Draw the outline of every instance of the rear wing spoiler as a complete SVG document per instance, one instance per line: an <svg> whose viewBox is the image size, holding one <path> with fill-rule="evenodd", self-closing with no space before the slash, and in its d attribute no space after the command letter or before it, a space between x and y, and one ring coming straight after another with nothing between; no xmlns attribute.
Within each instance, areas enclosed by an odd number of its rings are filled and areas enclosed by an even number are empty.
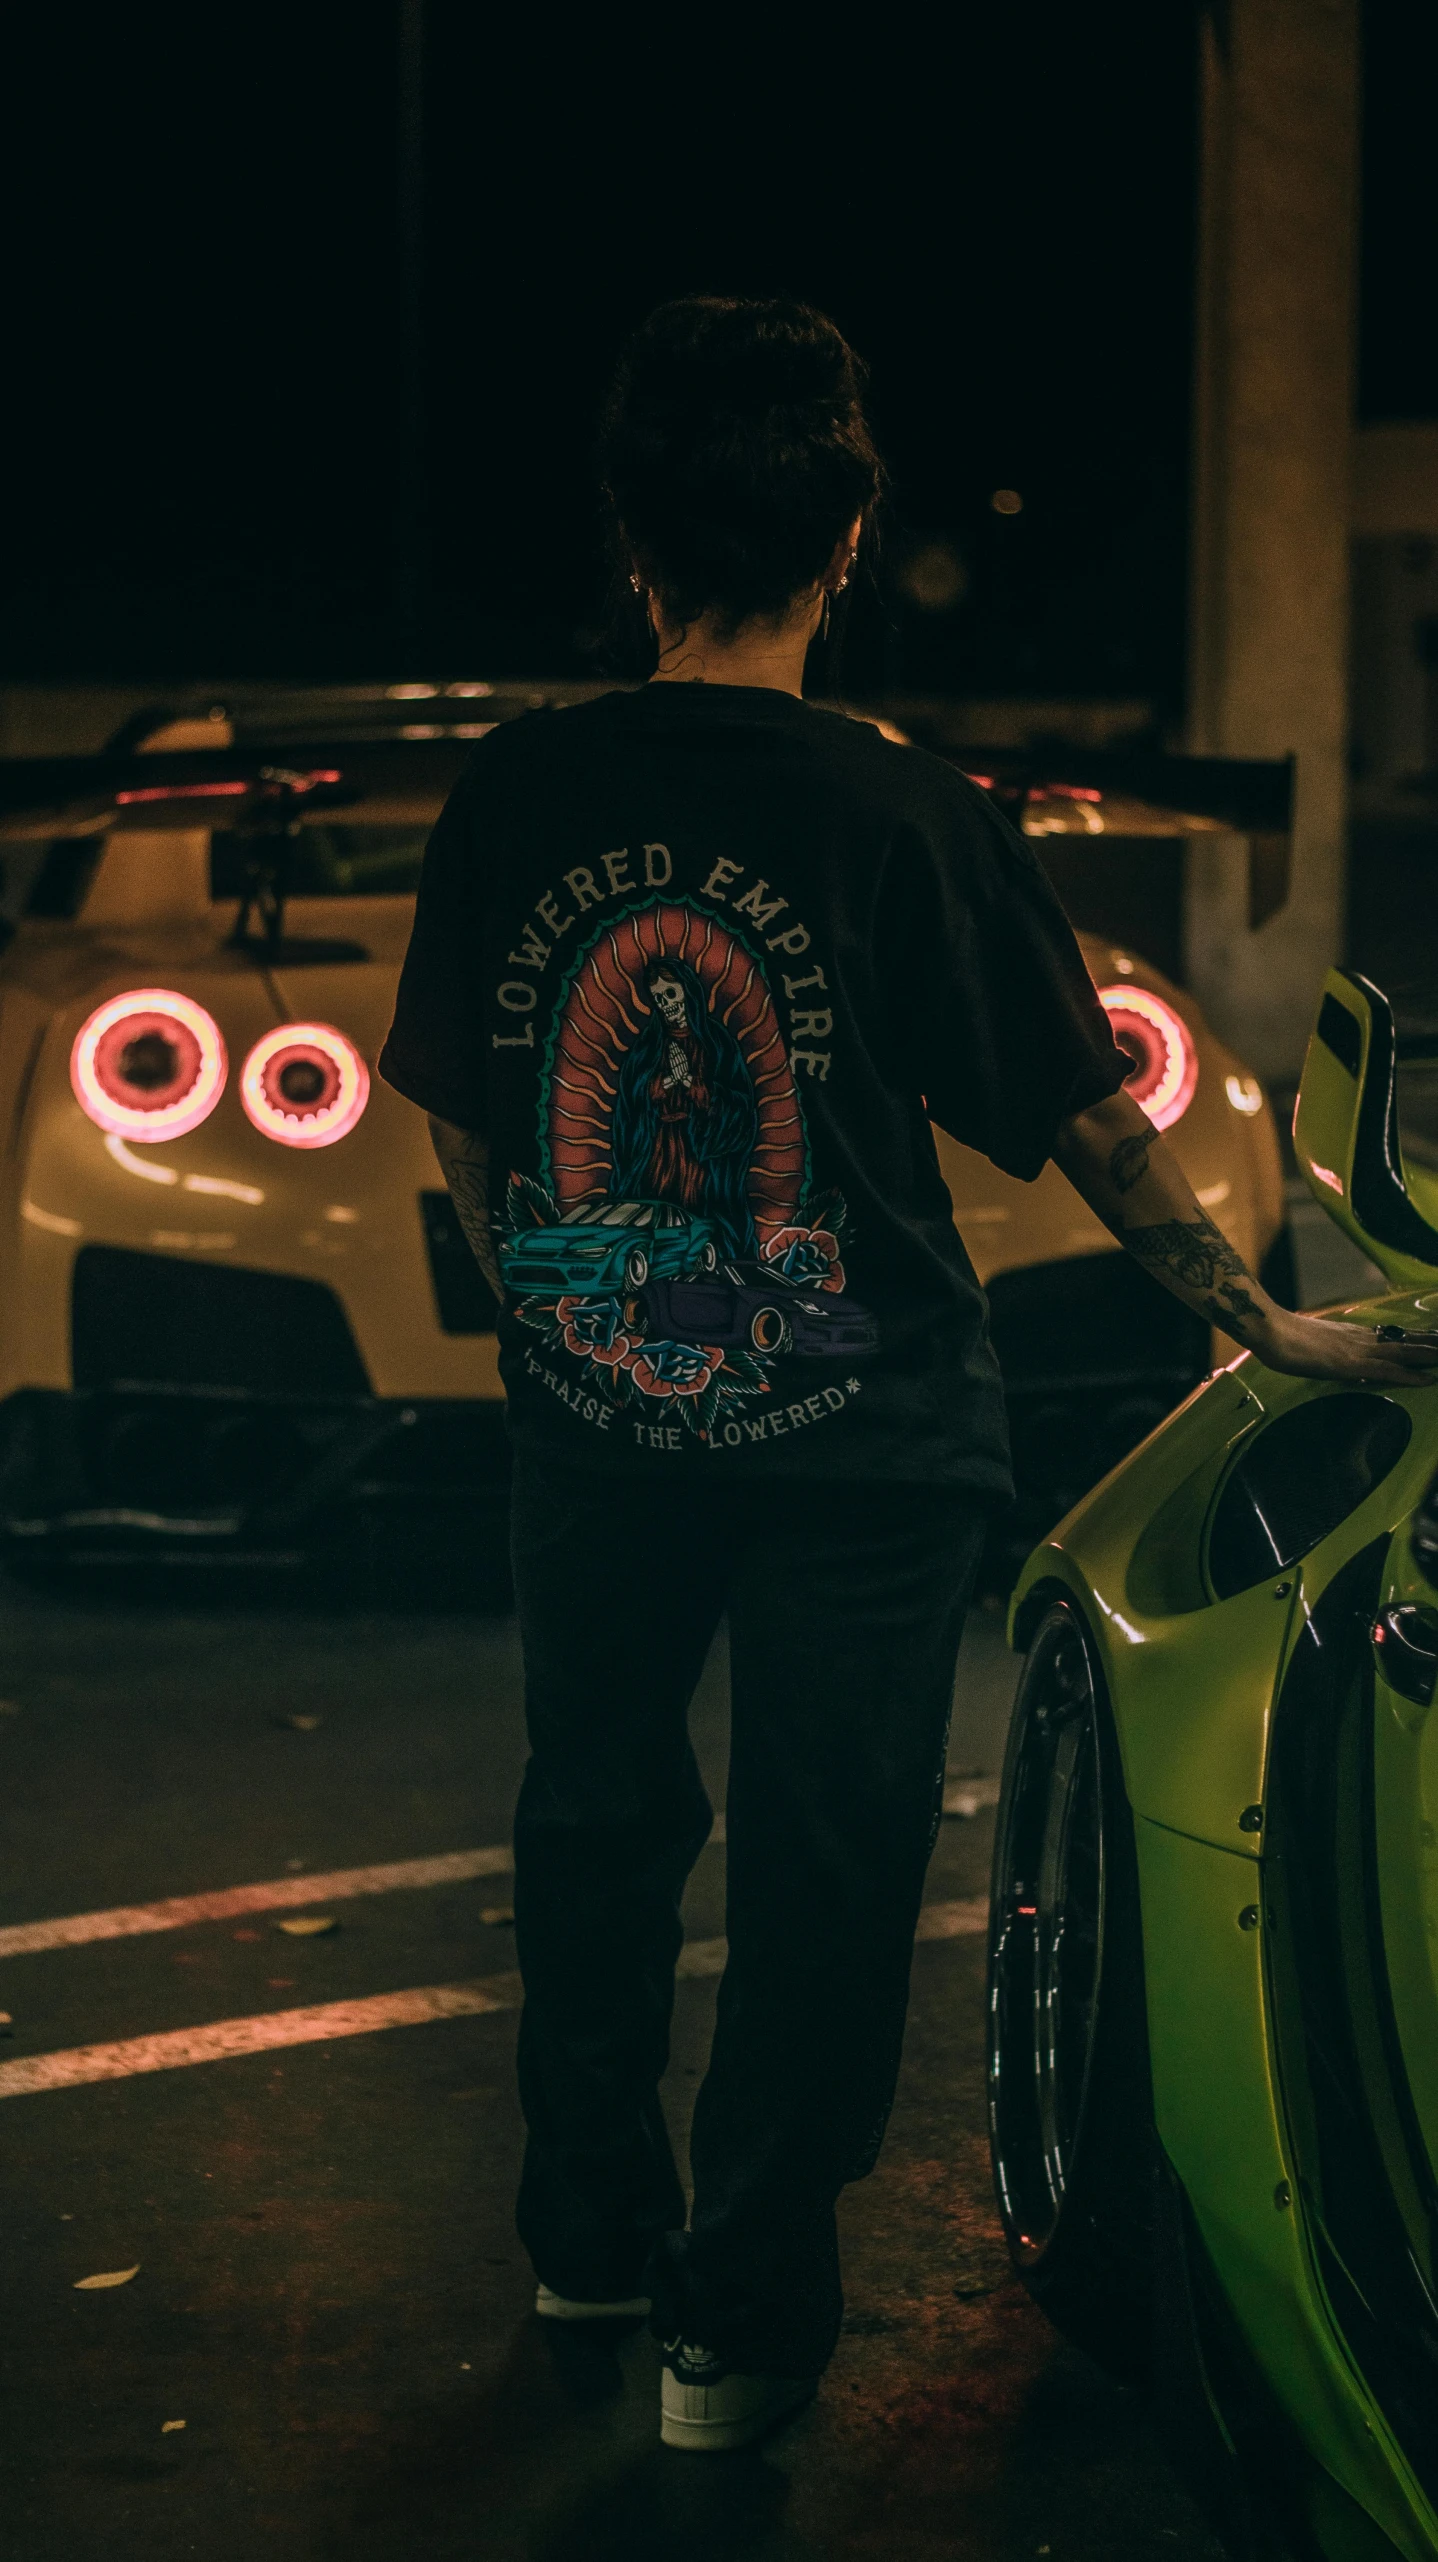
<svg viewBox="0 0 1438 2562"><path fill-rule="evenodd" d="M1390 1004L1380 989L1357 973L1335 968L1328 973L1304 1064L1294 1123L1295 1148L1302 1176L1329 1216L1378 1265L1395 1287L1424 1288L1438 1280L1438 1175L1404 1163L1400 1142L1397 1104L1400 1045ZM1414 1044L1415 1053L1436 1054L1438 1043Z"/></svg>
<svg viewBox="0 0 1438 2562"><path fill-rule="evenodd" d="M1291 890L1294 760L1203 758L1130 750L1092 752L1044 748L1025 755L939 746L938 751L987 789L1012 822L1030 837L1068 836L1155 840L1224 832L1246 840L1248 927L1254 932L1285 907Z"/></svg>
<svg viewBox="0 0 1438 2562"><path fill-rule="evenodd" d="M459 737L304 742L112 756L0 760L0 839L34 838L131 828L171 830L218 827L265 832L313 810L364 811L372 818L435 816L468 762L473 742Z"/></svg>
<svg viewBox="0 0 1438 2562"><path fill-rule="evenodd" d="M264 720L227 746L150 750L130 739L96 755L0 760L0 836L31 837L129 826L155 828L262 824L276 805L358 809L377 804L439 807L466 764L476 738L500 722L603 690L575 688L488 689L486 702L425 705L446 717L402 724L380 716L396 706L369 706L365 725L338 717L339 706L305 733L302 699L286 719L275 701L264 704ZM916 725L914 736L978 783L1026 834L1175 838L1216 829L1245 834L1264 865L1268 914L1287 897L1293 761L1184 757L1139 750L1077 750L1053 742L1026 752L961 745ZM482 721L447 717L478 710Z"/></svg>

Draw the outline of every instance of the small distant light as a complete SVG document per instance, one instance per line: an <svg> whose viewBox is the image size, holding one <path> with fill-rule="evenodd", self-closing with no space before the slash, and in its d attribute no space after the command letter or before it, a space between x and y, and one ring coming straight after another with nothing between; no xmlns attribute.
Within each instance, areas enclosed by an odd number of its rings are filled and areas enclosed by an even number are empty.
<svg viewBox="0 0 1438 2562"><path fill-rule="evenodd" d="M990 791L996 787L996 778L991 775L984 774L967 769L960 769L965 771L966 778L982 790Z"/></svg>
<svg viewBox="0 0 1438 2562"><path fill-rule="evenodd" d="M447 684L444 690L447 696L458 699L476 699L489 697L493 691L492 684L480 681L466 681Z"/></svg>
<svg viewBox="0 0 1438 2562"><path fill-rule="evenodd" d="M322 1214L325 1220L334 1224L347 1225L356 1223L359 1215L353 1208L343 1205L330 1205L325 1208Z"/></svg>
<svg viewBox="0 0 1438 2562"><path fill-rule="evenodd" d="M488 735L499 724L492 722L452 723L445 734L462 739L477 739Z"/></svg>
<svg viewBox="0 0 1438 2562"><path fill-rule="evenodd" d="M1225 1089L1228 1101L1234 1110L1244 1116L1256 1115L1261 1109L1263 1100L1262 1090L1256 1079L1248 1076L1229 1074L1225 1080Z"/></svg>
<svg viewBox="0 0 1438 2562"><path fill-rule="evenodd" d="M426 700L435 698L441 689L436 685L425 681L390 685L386 690L387 698L396 701Z"/></svg>
<svg viewBox="0 0 1438 2562"><path fill-rule="evenodd" d="M898 584L908 600L922 611L936 613L948 612L961 602L968 585L968 573L963 559L952 541L935 537L917 544L902 561L897 574Z"/></svg>
<svg viewBox="0 0 1438 2562"><path fill-rule="evenodd" d="M990 502L991 510L1002 516L1015 516L1022 511L1024 502L1020 493L1011 488L999 488L993 492Z"/></svg>
<svg viewBox="0 0 1438 2562"><path fill-rule="evenodd" d="M1114 952L1112 956L1112 965L1117 973L1124 976L1132 975L1134 970L1134 963L1128 956Z"/></svg>
<svg viewBox="0 0 1438 2562"><path fill-rule="evenodd" d="M446 728L439 724L406 724L401 727L399 735L404 738L414 740L424 740L442 737L447 734Z"/></svg>

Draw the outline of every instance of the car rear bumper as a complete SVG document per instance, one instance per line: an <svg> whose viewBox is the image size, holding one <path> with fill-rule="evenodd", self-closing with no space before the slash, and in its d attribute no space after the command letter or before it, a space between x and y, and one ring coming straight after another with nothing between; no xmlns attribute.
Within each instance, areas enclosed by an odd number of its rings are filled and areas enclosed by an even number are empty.
<svg viewBox="0 0 1438 2562"><path fill-rule="evenodd" d="M0 1539L11 1553L78 1563L176 1560L299 1565L344 1534L357 1515L395 1520L460 1512L472 1515L477 1537L500 1540L507 1510L509 1457L502 1402L494 1399L383 1399L365 1395L307 1396L242 1389L118 1384L72 1391L23 1389L0 1403Z"/></svg>

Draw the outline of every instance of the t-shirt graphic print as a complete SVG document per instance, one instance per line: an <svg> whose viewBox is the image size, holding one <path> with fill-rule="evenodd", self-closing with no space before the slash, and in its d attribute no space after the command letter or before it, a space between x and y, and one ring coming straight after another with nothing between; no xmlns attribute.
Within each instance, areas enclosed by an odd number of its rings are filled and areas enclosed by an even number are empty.
<svg viewBox="0 0 1438 2562"><path fill-rule="evenodd" d="M847 1209L838 1191L814 1192L804 1111L760 951L700 899L652 898L606 918L578 954L559 992L539 1078L539 1178L512 1173L497 1238L501 1271L519 1317L556 1364L575 1364L588 1395L577 1410L603 1427L618 1408L665 1445L671 1430L735 1445L764 1438L777 1377L800 1363L862 1360L878 1341L873 1317L847 1289L843 1260ZM852 1389L830 1383L799 1402L805 1424L842 1409ZM817 965L788 980L785 993L823 996L825 975ZM811 1040L832 1029L832 1009L816 1003L803 1009ZM667 847L646 847L647 868L673 870ZM769 886L759 881L748 895L761 913Z"/></svg>
<svg viewBox="0 0 1438 2562"><path fill-rule="evenodd" d="M424 1111L488 1140L489 1207L504 1295L496 1323L512 1442L549 1463L621 1476L937 1482L1003 1501L1010 1485L1003 1400L978 1284L953 1218L930 1123L1024 1178L1040 1172L1062 1116L1115 1089L1127 1070L1069 928L1035 857L971 783L932 755L888 743L874 728L774 691L661 683L501 725L479 747L432 833L381 1074Z"/></svg>

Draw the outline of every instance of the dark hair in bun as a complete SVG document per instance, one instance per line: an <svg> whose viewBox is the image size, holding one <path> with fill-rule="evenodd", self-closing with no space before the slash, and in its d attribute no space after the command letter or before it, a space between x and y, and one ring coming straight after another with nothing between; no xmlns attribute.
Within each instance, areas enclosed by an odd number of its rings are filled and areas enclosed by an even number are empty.
<svg viewBox="0 0 1438 2562"><path fill-rule="evenodd" d="M868 522L881 491L883 471L863 410L863 369L836 326L823 314L790 299L748 300L695 296L671 301L652 313L623 350L603 413L598 462L626 572L632 563L676 624L713 614L726 636L750 619L781 617L799 594L816 586L846 528L860 515Z"/></svg>

